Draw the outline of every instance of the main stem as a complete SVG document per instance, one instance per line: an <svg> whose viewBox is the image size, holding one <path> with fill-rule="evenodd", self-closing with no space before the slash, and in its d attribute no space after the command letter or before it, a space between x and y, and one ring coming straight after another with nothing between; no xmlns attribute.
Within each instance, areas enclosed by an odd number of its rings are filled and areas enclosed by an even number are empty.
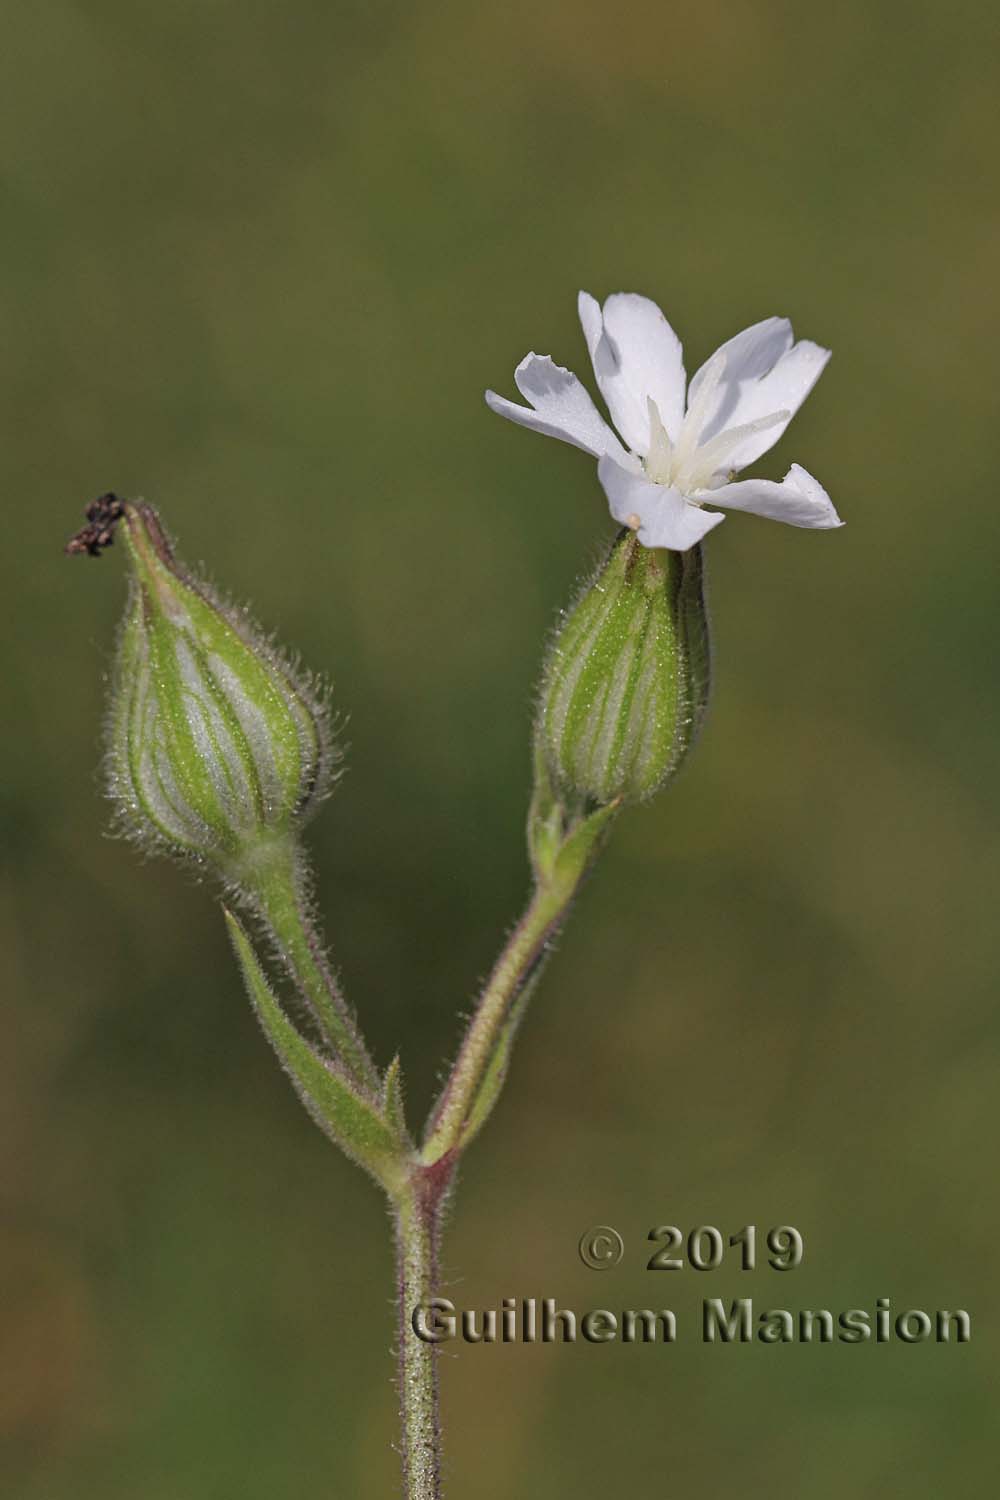
<svg viewBox="0 0 1000 1500"><path fill-rule="evenodd" d="M398 1377L401 1423L401 1451L405 1500L441 1500L441 1437L436 1344L418 1336L413 1322L437 1294L438 1258L442 1211L452 1173L450 1167L442 1161L433 1168L416 1167L410 1182L396 1200L396 1232L398 1312Z"/></svg>

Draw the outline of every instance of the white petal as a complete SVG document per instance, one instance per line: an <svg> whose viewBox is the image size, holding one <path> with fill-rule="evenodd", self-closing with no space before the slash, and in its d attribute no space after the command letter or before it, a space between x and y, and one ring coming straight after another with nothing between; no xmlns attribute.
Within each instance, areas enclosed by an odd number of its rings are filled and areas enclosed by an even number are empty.
<svg viewBox="0 0 1000 1500"><path fill-rule="evenodd" d="M490 390L484 396L490 409L524 426L571 443L596 457L609 453L625 456L618 439L599 412L586 389L575 375L554 363L550 357L530 353L515 370L515 381L521 393L531 404L530 408L512 402Z"/></svg>
<svg viewBox="0 0 1000 1500"><path fill-rule="evenodd" d="M759 379L768 373L793 344L792 326L787 318L771 317L747 328L722 345L710 359L693 375L689 388L689 404L693 404L700 386L709 367L718 354L725 356L726 379L738 383Z"/></svg>
<svg viewBox="0 0 1000 1500"><path fill-rule="evenodd" d="M698 498L711 504L749 512L800 527L823 529L838 527L843 524L825 490L818 481L800 466L793 464L782 482L759 480L740 481L717 489L699 492Z"/></svg>
<svg viewBox="0 0 1000 1500"><path fill-rule="evenodd" d="M793 344L792 328L787 319L771 318L750 327L721 347L717 354L725 354L726 366L700 434L700 442L706 442L732 426L748 424L782 410L788 413L783 421L749 435L730 455L730 468L741 469L770 449L776 443L812 388L830 356L830 352L807 340ZM694 402L712 359L699 370L690 384L690 405Z"/></svg>
<svg viewBox="0 0 1000 1500"><path fill-rule="evenodd" d="M684 412L685 377L681 344L656 303L637 294L619 293L607 298L603 310L589 293L579 293L578 308L595 375L616 427L633 450L645 456L649 445L648 397L655 401L665 429L673 441L677 441Z"/></svg>
<svg viewBox="0 0 1000 1500"><path fill-rule="evenodd" d="M608 499L612 516L622 525L635 526L635 518L639 519L638 536L643 545L681 551L689 549L725 518L722 514L705 510L688 502L677 490L656 484L623 467L612 458L606 457L599 462L598 473Z"/></svg>

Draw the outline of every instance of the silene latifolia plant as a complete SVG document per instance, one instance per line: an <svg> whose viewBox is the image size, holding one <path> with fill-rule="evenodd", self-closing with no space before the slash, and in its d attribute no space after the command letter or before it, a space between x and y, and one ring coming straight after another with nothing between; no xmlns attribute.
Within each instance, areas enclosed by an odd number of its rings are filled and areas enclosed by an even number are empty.
<svg viewBox="0 0 1000 1500"><path fill-rule="evenodd" d="M476 1003L443 1088L419 1139L407 1123L399 1057L382 1070L373 1059L329 961L310 897L311 879L301 834L330 786L337 762L324 695L249 620L184 568L152 506L105 495L88 507L86 524L66 550L98 556L120 530L126 542L132 586L119 643L108 729L108 786L121 825L142 847L181 857L217 878L234 953L260 1025L306 1109L326 1135L381 1185L391 1205L398 1256L398 1344L403 1488L407 1500L433 1500L442 1493L436 1346L420 1336L421 1318L438 1292L438 1252L443 1213L465 1152L498 1101L520 1021L546 955L621 809L651 796L675 775L699 730L709 692L709 644L700 543L725 517L716 507L748 511L803 527L830 528L841 523L823 487L796 464L781 482L734 477L775 443L823 370L828 351L794 338L788 320L770 317L722 346L686 385L680 343L655 303L634 294L611 295L603 306L581 293L579 311L596 381L618 433L606 422L576 375L533 353L516 368L515 381L528 406L486 393L492 411L590 452L619 530L605 559L557 625L542 670L534 735L534 789L526 830L533 878L531 894ZM276 979L295 994L291 1006L277 997Z"/></svg>

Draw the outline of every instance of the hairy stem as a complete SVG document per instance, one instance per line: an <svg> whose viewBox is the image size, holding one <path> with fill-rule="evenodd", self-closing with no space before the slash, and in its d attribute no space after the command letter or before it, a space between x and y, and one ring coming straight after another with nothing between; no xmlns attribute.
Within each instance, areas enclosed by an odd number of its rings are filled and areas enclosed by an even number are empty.
<svg viewBox="0 0 1000 1500"><path fill-rule="evenodd" d="M322 943L309 912L299 860L295 850L289 846L271 863L245 882L251 891L256 909L269 930L326 1041L366 1091L378 1091L380 1084L377 1071L367 1051L326 959Z"/></svg>
<svg viewBox="0 0 1000 1500"><path fill-rule="evenodd" d="M405 1500L441 1500L441 1437L436 1343L420 1337L413 1326L438 1292L438 1255L442 1210L452 1173L449 1165L442 1161L433 1168L417 1167L409 1184L395 1200L398 1302L398 1382L400 1399L401 1451ZM426 1312L423 1327L429 1328Z"/></svg>
<svg viewBox="0 0 1000 1500"><path fill-rule="evenodd" d="M515 926L493 970L469 1024L458 1055L429 1123L423 1159L430 1164L461 1145L483 1082L503 1041L517 1004L538 971L549 944L566 917L584 870L571 876L539 882L520 921Z"/></svg>

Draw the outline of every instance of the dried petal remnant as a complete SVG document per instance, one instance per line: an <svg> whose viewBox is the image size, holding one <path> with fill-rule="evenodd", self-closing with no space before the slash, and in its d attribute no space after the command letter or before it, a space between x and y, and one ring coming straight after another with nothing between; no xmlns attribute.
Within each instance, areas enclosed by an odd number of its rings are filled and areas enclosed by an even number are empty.
<svg viewBox="0 0 1000 1500"><path fill-rule="evenodd" d="M109 492L92 501L86 508L87 525L80 529L66 544L65 551L69 555L84 554L94 557L100 556L104 549L113 545L115 527L124 514L125 503L113 493Z"/></svg>

